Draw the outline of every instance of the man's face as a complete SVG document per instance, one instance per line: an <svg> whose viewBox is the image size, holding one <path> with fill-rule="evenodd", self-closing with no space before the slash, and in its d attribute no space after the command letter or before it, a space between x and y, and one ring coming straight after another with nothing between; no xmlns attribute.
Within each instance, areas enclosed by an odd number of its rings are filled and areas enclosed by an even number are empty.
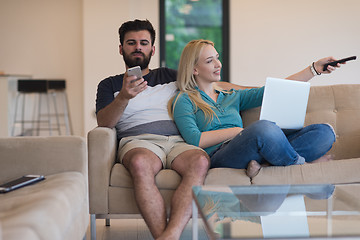
<svg viewBox="0 0 360 240"><path fill-rule="evenodd" d="M124 37L124 41L123 45L120 45L120 54L122 55L126 65L130 68L136 66L140 66L142 70L148 67L151 57L154 55L155 47L151 45L151 36L149 32L145 30L141 31L133 31L126 33Z"/></svg>

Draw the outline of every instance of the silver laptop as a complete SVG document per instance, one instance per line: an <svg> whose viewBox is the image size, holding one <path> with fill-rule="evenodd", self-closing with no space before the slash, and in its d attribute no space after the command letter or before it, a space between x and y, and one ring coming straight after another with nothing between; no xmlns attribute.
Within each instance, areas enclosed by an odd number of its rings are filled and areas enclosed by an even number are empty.
<svg viewBox="0 0 360 240"><path fill-rule="evenodd" d="M260 120L267 120L275 122L279 127L286 131L297 130L303 128L304 124L308 100L310 88L310 83L306 82L275 78L268 77L266 80L263 101L260 114Z"/></svg>

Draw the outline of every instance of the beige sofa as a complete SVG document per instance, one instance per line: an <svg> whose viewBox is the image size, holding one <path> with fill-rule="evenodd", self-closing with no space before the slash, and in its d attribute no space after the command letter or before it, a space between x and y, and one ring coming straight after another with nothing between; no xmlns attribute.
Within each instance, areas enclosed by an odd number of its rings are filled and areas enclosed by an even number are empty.
<svg viewBox="0 0 360 240"><path fill-rule="evenodd" d="M89 224L88 183L87 146L84 138L72 136L63 136L59 137L28 137L0 138L0 184L27 174L37 174L44 175L46 179L38 183L28 186L0 195L0 239L7 240L18 240L22 239L31 240L79 240L84 238Z"/></svg>
<svg viewBox="0 0 360 240"><path fill-rule="evenodd" d="M255 184L290 184L331 183L336 184L345 183L360 182L360 124L360 85L349 85L317 86L311 88L306 120L306 125L317 123L330 123L335 129L337 136L337 140L331 151L334 156L335 160L330 162L282 167L270 167L262 168L257 176L251 179L246 175L244 169L228 169L224 168L210 169L204 184L250 185ZM116 160L117 150L117 144L116 133L114 129L97 127L88 133L89 167L89 188L92 235L94 240L95 226L95 218L102 218L108 219L118 217L129 217L139 213L134 198L133 183L128 171ZM180 176L174 171L165 168L156 177L156 182L168 206L173 193L180 181ZM259 108L241 112L245 127L259 118Z"/></svg>

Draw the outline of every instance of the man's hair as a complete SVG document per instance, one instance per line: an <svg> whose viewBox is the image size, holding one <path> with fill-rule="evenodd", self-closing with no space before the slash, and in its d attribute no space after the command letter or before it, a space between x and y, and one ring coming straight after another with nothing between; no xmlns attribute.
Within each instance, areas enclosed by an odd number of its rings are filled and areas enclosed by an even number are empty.
<svg viewBox="0 0 360 240"><path fill-rule="evenodd" d="M128 32L133 31L139 31L146 30L150 33L151 37L151 44L153 47L155 40L155 31L151 23L147 20L142 20L136 19L133 21L128 21L122 24L118 31L121 45L123 45L124 41L125 34Z"/></svg>

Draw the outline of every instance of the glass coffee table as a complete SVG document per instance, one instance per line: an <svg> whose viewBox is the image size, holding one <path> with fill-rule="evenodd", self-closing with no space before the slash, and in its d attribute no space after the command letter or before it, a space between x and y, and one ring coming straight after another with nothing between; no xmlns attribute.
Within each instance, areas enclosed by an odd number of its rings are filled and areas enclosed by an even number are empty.
<svg viewBox="0 0 360 240"><path fill-rule="evenodd" d="M360 239L360 184L342 184L338 185L321 184L317 185L267 185L259 186L255 185L247 186L193 186L193 239L198 239L198 229L199 213L204 224L209 239L257 239L261 238L274 239L287 239L291 238L302 239L310 238L319 239L327 238L348 239Z"/></svg>

